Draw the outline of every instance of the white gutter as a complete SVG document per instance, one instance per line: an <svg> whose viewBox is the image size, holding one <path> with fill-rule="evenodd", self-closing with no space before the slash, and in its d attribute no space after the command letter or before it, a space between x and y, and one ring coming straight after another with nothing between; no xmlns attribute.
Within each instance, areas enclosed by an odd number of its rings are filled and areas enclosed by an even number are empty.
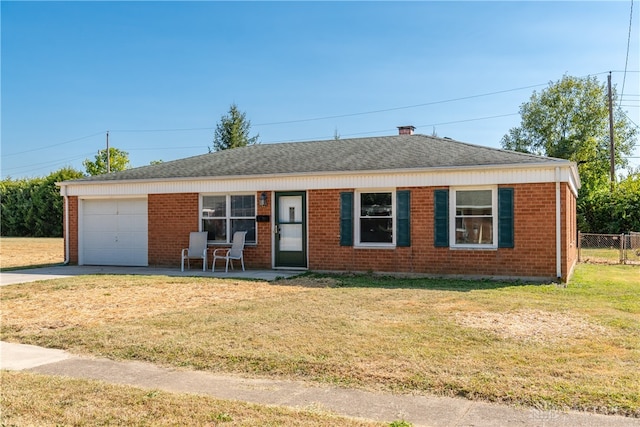
<svg viewBox="0 0 640 427"><path fill-rule="evenodd" d="M460 166L451 166L416 168L381 169L373 170L333 171L297 172L269 174L234 175L179 177L157 178L132 178L97 180L74 180L57 183L60 187L71 186L84 186L127 183L142 184L162 182L203 181L248 180L261 180L267 178L287 178L336 176L347 175L351 176L363 174L371 175L406 174L421 174L433 172L481 171L531 169L549 169L553 167L575 167L575 163L567 161L547 161L538 163L529 163L507 164ZM577 176L577 169L572 173Z"/></svg>
<svg viewBox="0 0 640 427"><path fill-rule="evenodd" d="M556 191L556 274L557 278L562 278L562 256L561 252L562 248L561 229L561 202L560 179L560 168L556 167L555 171L556 177L555 183Z"/></svg>
<svg viewBox="0 0 640 427"><path fill-rule="evenodd" d="M65 243L65 248L64 265L69 264L70 260L70 254L69 231L69 201L67 193L68 186L64 185L60 185L63 183L56 183L56 185L60 187L60 192L64 199L64 231L63 236Z"/></svg>

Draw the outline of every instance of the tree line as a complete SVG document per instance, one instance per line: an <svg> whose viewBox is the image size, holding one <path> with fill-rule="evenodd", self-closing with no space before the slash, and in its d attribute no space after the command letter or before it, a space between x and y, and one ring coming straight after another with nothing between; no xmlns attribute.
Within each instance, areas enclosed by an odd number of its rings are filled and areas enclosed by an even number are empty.
<svg viewBox="0 0 640 427"><path fill-rule="evenodd" d="M616 110L614 123L616 147L615 164L618 169L627 169L627 174L610 190L609 173L608 94L604 84L600 84L595 77L579 78L564 75L561 80L552 83L540 93L535 92L520 108L521 125L512 129L500 140L504 149L566 159L576 162L582 182L577 204L578 228L581 232L598 233L620 233L640 230L640 170L628 169L628 159L637 143L638 129L620 109ZM10 178L0 181L0 229L2 236L43 237L62 237L63 203L56 182L80 178L87 175L99 175L107 172L107 150L100 150L93 161L88 159L83 162L87 174L70 168L63 168L43 178L20 179L16 180ZM236 148L259 143L258 135L250 136L250 120L233 103L227 114L222 116L216 127L210 152ZM110 170L117 171L130 168L128 154L111 146L109 150ZM612 100L618 100L615 92Z"/></svg>
<svg viewBox="0 0 640 427"><path fill-rule="evenodd" d="M611 93L614 130L613 139L615 144L614 165L616 170L626 170L626 175L620 178L620 183L610 182L610 160L609 97L608 88L593 76L579 78L565 75L539 93L534 91L529 100L520 106L521 124L513 128L502 138L501 143L504 149L570 160L577 164L582 186L579 192L577 204L578 227L581 232L615 234L632 231L640 231L640 170L630 169L628 159L637 145L638 126L632 122L620 108L616 108L618 97L614 87Z"/></svg>

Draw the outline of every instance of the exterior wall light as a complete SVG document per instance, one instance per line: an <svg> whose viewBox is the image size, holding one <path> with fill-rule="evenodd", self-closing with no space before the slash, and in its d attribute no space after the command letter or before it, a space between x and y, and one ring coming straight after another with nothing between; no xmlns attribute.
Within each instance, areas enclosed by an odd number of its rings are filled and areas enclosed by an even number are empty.
<svg viewBox="0 0 640 427"><path fill-rule="evenodd" d="M266 192L262 192L260 196L260 198L259 203L261 207L266 207L267 205L267 199L268 197Z"/></svg>

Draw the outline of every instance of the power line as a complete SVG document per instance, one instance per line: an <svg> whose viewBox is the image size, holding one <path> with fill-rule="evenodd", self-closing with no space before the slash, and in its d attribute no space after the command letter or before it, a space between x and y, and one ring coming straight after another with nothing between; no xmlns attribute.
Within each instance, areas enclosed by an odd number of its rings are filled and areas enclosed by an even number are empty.
<svg viewBox="0 0 640 427"><path fill-rule="evenodd" d="M85 158L92 155L93 152L73 157L43 162L23 166L15 167L3 168L3 175L11 175L5 173L8 171L13 171L16 173L19 171L24 171L37 170L42 169L57 165L66 164L73 161Z"/></svg>
<svg viewBox="0 0 640 427"><path fill-rule="evenodd" d="M635 127L640 129L640 126L636 123L620 108L618 108L617 111L625 116Z"/></svg>
<svg viewBox="0 0 640 427"><path fill-rule="evenodd" d="M455 121L436 123L424 125L420 125L419 127L437 126L451 124L461 123L475 121L486 120L490 119L501 118L510 116L519 115L519 113L509 113L507 114L498 115L492 116L481 117L479 118L467 119Z"/></svg>
<svg viewBox="0 0 640 427"><path fill-rule="evenodd" d="M134 133L157 132L174 132L191 131L208 130L212 130L216 127L198 127L196 128L181 128L159 129L126 129L118 130L120 129L113 130L110 132L130 133Z"/></svg>
<svg viewBox="0 0 640 427"><path fill-rule="evenodd" d="M308 122L350 117L387 112L421 107L441 104L485 97L523 90L543 86L547 86L549 82L515 88L473 95L436 101L422 103L376 110L372 110L359 112L309 118L252 124L253 127L267 126ZM111 132L129 132L133 133L154 132L174 132L189 131L212 130L216 127L194 127L192 128L147 129L126 129L114 130ZM625 70L623 71L618 70L610 71L605 71L587 75L588 76L595 76L610 73L639 73L640 71L634 70Z"/></svg>
<svg viewBox="0 0 640 427"><path fill-rule="evenodd" d="M140 148L126 148L126 151L145 151L156 150L154 151L161 150L181 150L186 149L203 148L202 144L197 146L191 146L169 147L162 147ZM206 146L203 147L206 148Z"/></svg>
<svg viewBox="0 0 640 427"><path fill-rule="evenodd" d="M632 28L633 6L633 0L631 0L630 5L630 12L629 23L628 36L626 53L625 64L625 71L623 74L623 81L622 85L621 94L623 94L625 89L626 77L628 62L630 46L631 34Z"/></svg>
<svg viewBox="0 0 640 427"><path fill-rule="evenodd" d="M395 111L467 100L513 92L547 85L550 83L542 83L533 85L461 97L397 107L359 112L318 117L256 124L251 126L266 126L307 122L349 117ZM193 127L191 128L144 129L119 129L111 130L111 132L124 133L167 132L180 132L210 130L216 129L214 127ZM3 153L3 157L13 156L42 150L75 142L104 134L106 131L100 131L89 135L46 146L18 152L6 154ZM421 126L435 126L481 120L502 117L518 114L512 113L507 115L491 116L484 118L477 118L424 125ZM372 134L383 132L387 132L394 129L387 129L383 130L348 134L343 136L350 136ZM627 70L626 66L624 71L615 70L610 73L639 73L640 71L634 70ZM593 76L609 73L609 71L604 71L599 73L589 74ZM200 146L195 147L178 147L181 148L200 148ZM637 95L624 95L627 96L639 96Z"/></svg>
<svg viewBox="0 0 640 427"><path fill-rule="evenodd" d="M486 120L517 115L520 113L509 113L500 115L482 117L445 122L417 125L416 128L438 126L460 123L475 121ZM345 134L341 134L341 137L348 137L374 134L381 133L387 133L391 131L396 131L395 127L390 129L384 129L372 131ZM266 144L280 142L298 142L320 140L329 138L333 136L323 135L325 136L320 136L311 138L288 140L284 140L265 142Z"/></svg>
<svg viewBox="0 0 640 427"><path fill-rule="evenodd" d="M3 157L7 157L32 152L38 151L66 144L90 138L95 136L104 134L104 130L100 132L97 132L93 134L82 137L77 138L59 143L46 146L23 151L14 153L6 154L3 153Z"/></svg>
<svg viewBox="0 0 640 427"><path fill-rule="evenodd" d="M384 109L338 115L320 117L276 122L263 123L254 126L265 126L315 121L332 119L379 113L428 106L471 99L506 93L516 91L547 85L549 83L544 83L517 88L481 94L430 102L399 107L395 107Z"/></svg>
<svg viewBox="0 0 640 427"><path fill-rule="evenodd" d="M326 120L372 114L422 107L466 100L496 95L544 86L548 85L548 83L540 83L521 87L491 92L461 97L442 100L389 108L351 113L300 119L252 124L253 127L298 123L314 121ZM212 130L216 127L194 127L192 128L147 129L118 129L110 131L112 132L137 132L141 133L146 132L172 132L189 131ZM604 72L593 74L596 75L603 74Z"/></svg>

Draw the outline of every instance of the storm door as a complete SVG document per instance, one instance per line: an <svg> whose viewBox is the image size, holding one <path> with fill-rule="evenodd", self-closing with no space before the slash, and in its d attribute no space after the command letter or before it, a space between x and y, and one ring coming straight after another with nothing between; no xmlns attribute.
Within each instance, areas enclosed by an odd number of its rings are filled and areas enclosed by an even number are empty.
<svg viewBox="0 0 640 427"><path fill-rule="evenodd" d="M275 195L275 267L307 268L306 239L306 194L303 192L280 192Z"/></svg>

